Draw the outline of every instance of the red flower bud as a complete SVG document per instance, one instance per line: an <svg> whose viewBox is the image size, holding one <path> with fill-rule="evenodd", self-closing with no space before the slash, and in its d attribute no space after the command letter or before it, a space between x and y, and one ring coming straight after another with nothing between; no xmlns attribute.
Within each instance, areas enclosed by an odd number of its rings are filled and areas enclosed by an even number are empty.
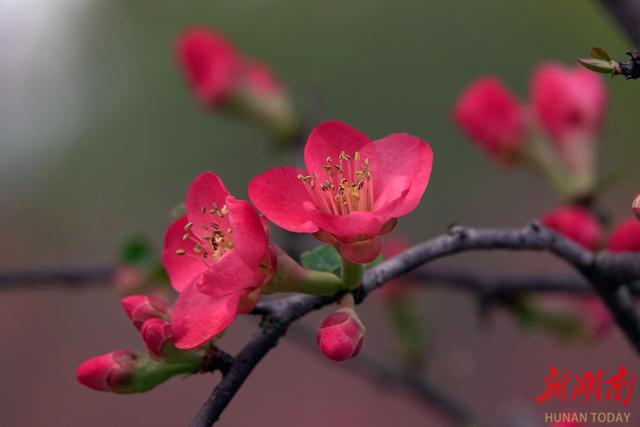
<svg viewBox="0 0 640 427"><path fill-rule="evenodd" d="M80 365L77 372L77 378L80 383L90 388L100 391L107 391L119 393L127 392L128 388L132 383L138 356L136 352L129 350L121 350L91 358Z"/></svg>
<svg viewBox="0 0 640 427"><path fill-rule="evenodd" d="M640 252L640 222L634 218L630 218L626 220L615 229L610 239L608 247L612 252Z"/></svg>
<svg viewBox="0 0 640 427"><path fill-rule="evenodd" d="M632 210L637 219L640 220L640 194L638 194L632 203Z"/></svg>
<svg viewBox="0 0 640 427"><path fill-rule="evenodd" d="M336 361L342 361L350 359L354 357L360 352L364 338L365 330L364 326L353 309L349 308L343 308L328 316L322 323L319 330L317 338L318 343L323 353L330 359Z"/></svg>
<svg viewBox="0 0 640 427"><path fill-rule="evenodd" d="M132 321L137 329L140 329L145 321L152 318L166 318L169 313L169 305L164 301L155 297L144 295L132 295L121 299L121 303L127 315Z"/></svg>
<svg viewBox="0 0 640 427"><path fill-rule="evenodd" d="M569 206L554 211L547 214L543 219L544 225L569 238L584 247L591 250L597 249L602 241L603 232L599 222L590 212L583 208L575 206Z"/></svg>
<svg viewBox="0 0 640 427"><path fill-rule="evenodd" d="M166 344L172 343L174 335L170 323L159 318L151 318L143 323L141 330L141 334L144 342L150 353L150 355L156 358L162 358L164 354L164 348Z"/></svg>
<svg viewBox="0 0 640 427"><path fill-rule="evenodd" d="M554 63L546 63L538 67L533 76L531 86L531 95L536 116L540 124L550 135L556 145L562 145L573 142L577 136L591 138L600 130L604 118L607 102L607 92L604 84L599 76L579 66L569 67Z"/></svg>
<svg viewBox="0 0 640 427"><path fill-rule="evenodd" d="M513 94L496 77L485 77L474 82L463 92L454 108L454 118L456 122L467 134L469 138L490 155L503 162L511 162L524 145L524 118L523 109Z"/></svg>

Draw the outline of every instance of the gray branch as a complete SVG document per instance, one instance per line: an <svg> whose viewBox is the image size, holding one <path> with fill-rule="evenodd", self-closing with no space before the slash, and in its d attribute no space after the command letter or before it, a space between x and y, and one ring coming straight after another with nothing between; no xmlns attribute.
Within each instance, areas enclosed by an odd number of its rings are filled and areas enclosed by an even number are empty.
<svg viewBox="0 0 640 427"><path fill-rule="evenodd" d="M358 303L362 302L368 294L392 279L409 272L436 259L462 252L477 250L545 251L555 255L575 268L589 283L606 304L620 328L636 350L640 353L640 320L634 308L631 296L623 284L640 278L640 254L612 254L607 252L593 253L535 222L528 226L514 229L469 229L461 227L453 227L449 233L422 243L372 268L365 273L361 287L354 292ZM253 369L286 332L291 323L310 312L335 302L337 297L319 297L307 295L295 295L278 300L260 303L255 311L264 317L260 329L240 352L221 382L216 386L191 423L190 427L207 427L214 424Z"/></svg>

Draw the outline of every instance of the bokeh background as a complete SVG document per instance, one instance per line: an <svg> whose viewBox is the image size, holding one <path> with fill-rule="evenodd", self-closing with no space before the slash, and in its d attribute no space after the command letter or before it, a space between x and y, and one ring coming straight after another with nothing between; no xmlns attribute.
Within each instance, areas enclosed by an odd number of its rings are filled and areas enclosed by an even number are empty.
<svg viewBox="0 0 640 427"><path fill-rule="evenodd" d="M270 63L301 99L320 98L321 118L342 120L376 137L404 130L427 139L435 150L435 169L423 204L398 228L418 241L441 233L453 222L475 225L520 225L560 203L543 182L522 173L498 169L471 146L450 121L450 110L461 89L479 74L498 74L525 100L533 67L544 59L571 63L595 44L620 57L629 44L595 1L488 0L481 2L402 0L295 1L287 0L193 1L0 0L0 269L59 264L108 263L116 259L124 238L142 232L160 245L170 208L183 198L190 180L204 169L218 172L236 195L245 196L247 180L280 161L258 130L205 112L193 99L175 65L172 46L177 35L192 24L210 24L228 35L243 50ZM75 369L84 358L115 349L142 346L121 310L115 288L107 284L72 290L36 287L0 291L0 426L178 426L187 424L218 379L209 375L174 380L145 395L122 396L94 392L75 383ZM620 363L638 373L637 359L617 331L596 346L561 345L547 335L523 331L510 315L497 311L486 325L478 323L475 302L468 296L445 291L418 292L424 325L430 332L426 376L471 406L481 417L499 426L516 419L524 427L542 426L545 407L536 406L532 398L541 392L550 364L576 372L600 369L612 374ZM256 425L310 427L446 426L446 422L402 392L375 385L284 339L255 371L224 414L220 426ZM628 214L628 206L638 187L637 85L617 79L607 83L611 94L610 115L600 147L600 174L620 173L622 178L603 195L602 203L618 220ZM445 263L518 271L563 267L547 256L493 253L458 256ZM398 357L381 304L373 298L361 309L368 328L366 350L387 361ZM256 326L255 319L241 319L225 341L226 349L236 350ZM304 321L314 328L323 317L314 314ZM622 406L611 403L605 409L622 410ZM637 407L630 407L637 426Z"/></svg>

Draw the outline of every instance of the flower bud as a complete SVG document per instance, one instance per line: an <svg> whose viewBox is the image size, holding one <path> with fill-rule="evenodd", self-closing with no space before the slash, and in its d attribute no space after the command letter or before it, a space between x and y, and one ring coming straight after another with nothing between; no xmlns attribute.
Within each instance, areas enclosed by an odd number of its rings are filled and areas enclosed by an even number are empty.
<svg viewBox="0 0 640 427"><path fill-rule="evenodd" d="M611 252L640 252L640 222L633 218L629 218L619 225L614 231L610 239L608 247Z"/></svg>
<svg viewBox="0 0 640 427"><path fill-rule="evenodd" d="M638 194L632 203L632 210L637 219L640 220L640 194Z"/></svg>
<svg viewBox="0 0 640 427"><path fill-rule="evenodd" d="M562 145L570 141L574 135L593 136L599 131L603 122L607 103L607 94L606 89L600 77L578 66L574 67L568 67L553 63L547 63L538 67L534 74L532 81L532 97L534 110L541 126L550 134L555 144Z"/></svg>
<svg viewBox="0 0 640 427"><path fill-rule="evenodd" d="M342 361L350 359L356 356L361 350L365 332L365 328L355 312L352 308L342 308L332 314L323 321L320 327L317 338L318 343L323 353L330 359L336 361Z"/></svg>
<svg viewBox="0 0 640 427"><path fill-rule="evenodd" d="M108 391L118 393L126 393L129 387L132 383L138 358L138 354L130 350L121 350L91 358L80 365L77 372L77 378L80 383L90 388L100 391Z"/></svg>
<svg viewBox="0 0 640 427"><path fill-rule="evenodd" d="M155 297L144 295L132 295L121 299L121 303L127 315L132 321L137 329L140 329L145 321L152 318L159 318L163 319L168 317L169 313L169 305L164 301Z"/></svg>
<svg viewBox="0 0 640 427"><path fill-rule="evenodd" d="M179 40L177 46L177 58L197 97L203 105L212 107L233 115L244 117L255 122L269 131L274 138L286 142L296 136L300 129L300 118L295 109L287 91L267 66L256 60L245 58L225 37L208 28L196 27L184 33Z"/></svg>
<svg viewBox="0 0 640 427"><path fill-rule="evenodd" d="M533 107L538 124L542 127L551 138L563 162L573 174L588 183L594 179L595 147L596 138L602 126L604 119L607 102L607 94L605 86L599 76L579 66L570 68L559 64L549 63L540 66L534 74L531 86Z"/></svg>
<svg viewBox="0 0 640 427"><path fill-rule="evenodd" d="M165 353L165 345L172 345L174 336L170 323L160 318L150 318L144 322L141 328L141 332L142 338L151 356L158 359L162 358Z"/></svg>
<svg viewBox="0 0 640 427"><path fill-rule="evenodd" d="M514 161L525 143L524 134L524 117L523 110L518 101L504 85L496 77L485 77L476 81L462 93L454 109L454 118L457 124L467 133L468 137L491 156L502 162L509 163Z"/></svg>
<svg viewBox="0 0 640 427"><path fill-rule="evenodd" d="M543 224L547 227L567 237L582 246L590 250L596 250L600 246L603 236L603 230L598 220L587 210L581 207L575 206L571 206L558 209L545 215L543 219Z"/></svg>

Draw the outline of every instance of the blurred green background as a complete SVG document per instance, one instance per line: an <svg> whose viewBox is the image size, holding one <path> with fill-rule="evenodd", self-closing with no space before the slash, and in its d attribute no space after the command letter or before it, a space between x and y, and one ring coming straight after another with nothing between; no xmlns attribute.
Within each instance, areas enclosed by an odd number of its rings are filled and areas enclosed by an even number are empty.
<svg viewBox="0 0 640 427"><path fill-rule="evenodd" d="M170 208L183 198L190 180L203 170L213 170L223 177L233 193L243 197L250 178L281 161L260 132L244 124L207 113L195 102L175 64L172 44L181 31L193 24L211 24L232 39L241 50L270 64L301 100L320 96L321 118L342 120L376 138L401 130L429 140L435 152L434 173L420 209L401 222L400 229L418 241L442 232L453 221L471 225L521 225L559 203L544 183L523 173L499 169L467 142L449 119L452 106L459 93L472 79L487 73L498 75L525 101L532 69L544 59L572 63L592 46L602 46L619 58L630 45L594 1L490 0L470 3L441 0L364 1L221 0L217 1L121 0L0 0L0 198L1 268L49 264L113 261L124 238L135 232L144 232L160 244ZM0 404L0 426L49 425L44 420L58 412L66 425L146 425L117 417L164 400L173 401L177 392L157 391L144 397L118 398L83 390L72 381L76 364L85 357L138 341L120 314L113 292L97 289L77 294L57 290L10 292L0 295L3 347L0 366L18 369L0 384L0 394L12 396ZM611 96L609 119L600 147L600 174L623 172L622 178L601 200L617 219L626 215L640 175L635 165L640 154L637 138L637 84L619 79L608 82ZM184 425L206 395L211 379L200 380L197 392L161 425ZM329 415L293 425L373 426L385 420L379 416L367 421L357 416L333 419ZM566 359L563 349L519 335L517 328L505 326L523 356L544 344ZM496 402L517 387L494 387L492 398L478 405L485 415L498 417ZM48 390L38 406L23 382ZM531 383L541 386L549 360L541 361ZM470 334L475 321L471 312L455 333ZM404 425L425 425L420 410L414 409ZM614 354L628 354L626 346L617 335L610 346ZM492 348L480 337L476 349L487 357ZM583 350L585 367L597 368L589 350ZM245 425L238 414L224 425ZM326 369L324 361L313 362L306 369ZM537 391L522 385L523 400ZM466 397L474 397L473 381L468 381ZM108 402L113 413L98 421ZM48 366L32 367L57 354ZM255 395L268 385L257 380ZM481 259L502 266L495 257ZM229 410L243 412L240 402ZM191 390L187 380L180 390Z"/></svg>

